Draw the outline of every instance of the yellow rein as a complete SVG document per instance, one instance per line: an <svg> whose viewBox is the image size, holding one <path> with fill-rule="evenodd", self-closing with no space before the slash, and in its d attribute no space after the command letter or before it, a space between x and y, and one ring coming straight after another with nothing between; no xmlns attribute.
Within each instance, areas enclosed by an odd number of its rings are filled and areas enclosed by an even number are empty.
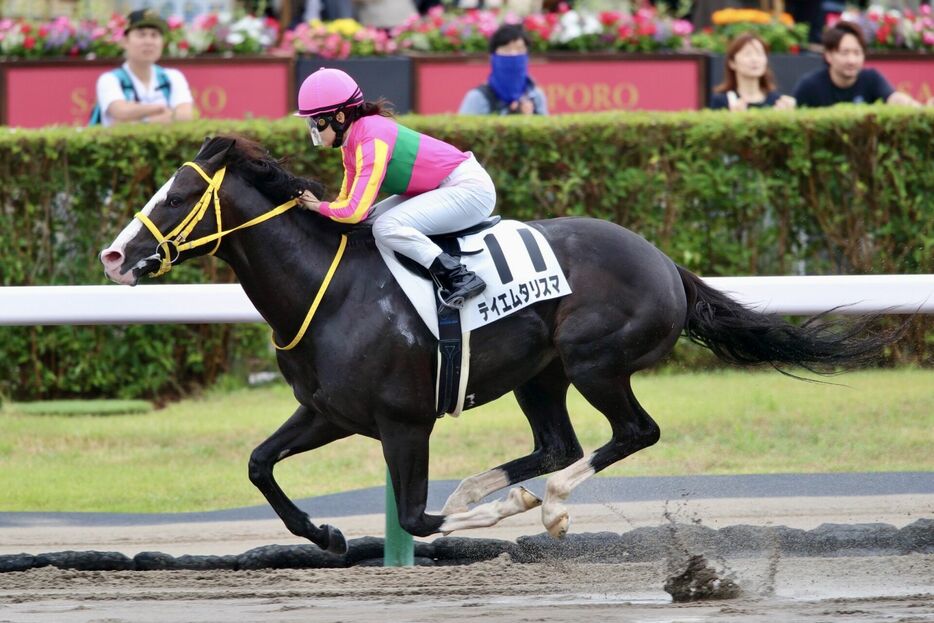
<svg viewBox="0 0 934 623"><path fill-rule="evenodd" d="M150 276L157 277L167 273L183 251L199 247L216 241L215 247L207 254L212 255L218 250L222 238L230 233L253 226L282 214L298 204L298 199L293 199L278 206L270 211L229 230L223 230L219 194L219 190L226 171L226 166L219 169L211 179L200 166L193 162L186 162L182 166L189 166L197 171L209 185L200 199L185 218L167 234L163 235L149 217L141 212L134 216L143 223L156 239L157 249L162 251L161 265L158 271ZM318 308L342 258L347 244L347 235L342 235L337 252L296 336L288 345L281 347L275 343L274 334L271 341L277 350L291 350L300 342ZM191 241L186 241L188 236L203 218L211 202L214 206L217 232Z"/></svg>

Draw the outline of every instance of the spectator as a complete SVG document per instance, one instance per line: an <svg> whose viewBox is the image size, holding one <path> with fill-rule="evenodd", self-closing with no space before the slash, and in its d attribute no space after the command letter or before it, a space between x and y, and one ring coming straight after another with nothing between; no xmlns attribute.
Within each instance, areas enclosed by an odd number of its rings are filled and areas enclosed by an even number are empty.
<svg viewBox="0 0 934 623"><path fill-rule="evenodd" d="M841 103L873 103L879 101L897 105L920 106L910 95L895 90L877 70L864 68L866 44L863 32L857 24L845 21L840 21L824 32L822 39L826 67L807 74L800 79L794 90L794 96L800 107L826 107Z"/></svg>
<svg viewBox="0 0 934 623"><path fill-rule="evenodd" d="M714 89L715 93L711 98L710 109L728 109L732 111L744 111L750 108L774 107L780 109L794 108L796 100L778 92L769 66L766 45L758 35L750 32L741 34L730 43L725 56L724 81Z"/></svg>
<svg viewBox="0 0 934 623"><path fill-rule="evenodd" d="M105 73L98 78L96 86L97 103L91 116L90 124L109 126L117 123L134 122L169 123L179 120L190 120L194 115L193 99L188 84L181 71L161 67L156 64L162 54L167 26L166 22L153 10L138 10L129 14L123 42L126 60L121 67Z"/></svg>
<svg viewBox="0 0 934 623"><path fill-rule="evenodd" d="M459 114L483 115L488 114L531 114L548 115L545 96L528 75L528 57L529 40L521 25L515 24L504 24L495 31L490 41L491 63L491 71L488 82L468 91L461 104Z"/></svg>

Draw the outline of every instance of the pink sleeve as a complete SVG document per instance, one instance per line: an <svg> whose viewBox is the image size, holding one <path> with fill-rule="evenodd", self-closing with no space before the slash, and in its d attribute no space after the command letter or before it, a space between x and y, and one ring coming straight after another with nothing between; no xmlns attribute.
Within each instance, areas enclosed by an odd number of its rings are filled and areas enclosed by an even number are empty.
<svg viewBox="0 0 934 623"><path fill-rule="evenodd" d="M363 142L356 147L355 154L356 173L351 187L345 198L330 202L322 202L319 206L319 212L335 221L346 223L358 223L364 220L373 206L386 173L389 156L388 144L380 138Z"/></svg>

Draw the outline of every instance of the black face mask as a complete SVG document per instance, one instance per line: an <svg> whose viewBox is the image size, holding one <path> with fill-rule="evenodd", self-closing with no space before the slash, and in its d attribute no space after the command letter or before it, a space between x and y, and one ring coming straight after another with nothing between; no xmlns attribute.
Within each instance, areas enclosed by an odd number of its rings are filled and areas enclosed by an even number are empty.
<svg viewBox="0 0 934 623"><path fill-rule="evenodd" d="M329 114L316 117L307 117L312 138L312 142L318 147L321 143L320 132L330 126L335 131L335 138L333 147L339 148L342 144L345 131L350 123L350 115L344 112L345 122L341 123L337 121L335 115Z"/></svg>

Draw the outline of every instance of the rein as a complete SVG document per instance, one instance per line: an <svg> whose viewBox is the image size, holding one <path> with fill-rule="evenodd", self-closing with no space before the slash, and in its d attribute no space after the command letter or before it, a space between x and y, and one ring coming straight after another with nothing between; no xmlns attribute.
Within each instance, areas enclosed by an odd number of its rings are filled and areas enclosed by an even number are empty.
<svg viewBox="0 0 934 623"><path fill-rule="evenodd" d="M214 255L220 246L223 237L236 231L254 226L284 213L299 204L297 199L292 199L259 216L228 230L223 230L219 190L225 176L226 166L220 168L215 174L213 178L208 176L199 165L193 162L186 162L181 166L188 166L196 170L208 184L202 196L185 218L169 232L164 235L148 216L140 212L135 215L147 228L157 241L157 253L161 256L160 269L150 276L157 277L169 272L172 266L179 258L182 252L216 242L213 249L207 255ZM342 233L339 247L297 334L291 342L285 346L276 345L274 334L271 339L274 347L279 350L291 350L300 342L318 308L342 258L347 245L347 236ZM213 202L218 232L189 241L187 237L202 220L208 208Z"/></svg>

